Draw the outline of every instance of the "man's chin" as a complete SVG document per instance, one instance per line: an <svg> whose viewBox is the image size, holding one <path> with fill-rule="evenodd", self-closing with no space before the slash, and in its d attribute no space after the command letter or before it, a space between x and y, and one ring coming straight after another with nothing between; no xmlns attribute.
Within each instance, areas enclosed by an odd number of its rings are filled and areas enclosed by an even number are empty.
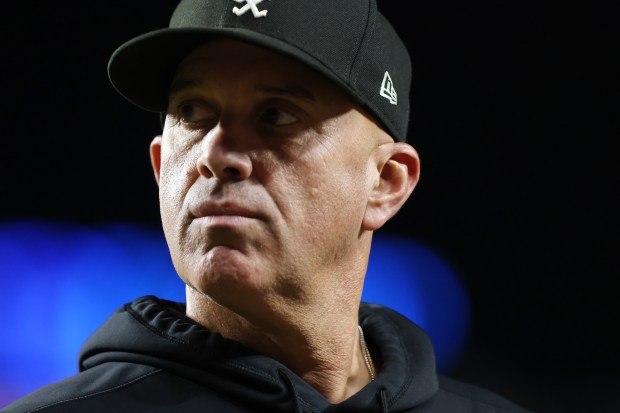
<svg viewBox="0 0 620 413"><path fill-rule="evenodd" d="M257 259L246 252L229 246L217 246L212 248L202 258L202 262L191 270L192 275L188 281L198 290L210 296L221 290L228 293L238 295L247 289L247 292L256 291L266 288L270 281L264 277L266 267L258 264Z"/></svg>

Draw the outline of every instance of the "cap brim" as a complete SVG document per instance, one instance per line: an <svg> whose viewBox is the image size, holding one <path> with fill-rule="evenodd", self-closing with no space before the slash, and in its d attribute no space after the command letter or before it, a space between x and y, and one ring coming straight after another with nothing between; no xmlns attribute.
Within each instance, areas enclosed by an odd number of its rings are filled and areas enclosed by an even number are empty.
<svg viewBox="0 0 620 413"><path fill-rule="evenodd" d="M132 39L121 46L111 56L108 66L108 75L116 90L132 103L145 110L156 112L163 112L167 109L169 87L178 65L184 57L196 48L209 41L219 37L229 37L255 44L296 59L327 77L345 90L357 104L365 105L363 98L344 81L337 76L318 60L298 48L278 39L257 32L239 28L168 28L151 32Z"/></svg>

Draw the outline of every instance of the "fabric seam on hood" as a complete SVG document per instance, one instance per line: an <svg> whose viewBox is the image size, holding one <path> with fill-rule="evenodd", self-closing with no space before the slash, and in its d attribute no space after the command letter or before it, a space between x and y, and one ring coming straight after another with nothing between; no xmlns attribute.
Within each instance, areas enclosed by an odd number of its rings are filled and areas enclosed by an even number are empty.
<svg viewBox="0 0 620 413"><path fill-rule="evenodd" d="M304 399L300 396L298 396L298 398L299 402L309 409L313 412L315 413L319 413L320 411L317 407L313 405L309 402Z"/></svg>
<svg viewBox="0 0 620 413"><path fill-rule="evenodd" d="M232 361L225 363L228 365L253 374L262 378L267 379L274 383L279 383L279 381L273 376L265 372L243 364L239 362Z"/></svg>
<svg viewBox="0 0 620 413"><path fill-rule="evenodd" d="M295 400L298 413L304 413L300 406L302 404L314 413L319 413L320 410L300 396L292 380L286 373L283 369L278 369L278 373L283 377L285 382L289 385L292 392Z"/></svg>
<svg viewBox="0 0 620 413"><path fill-rule="evenodd" d="M97 396L106 393L110 392L126 387L144 379L155 374L162 372L161 368L156 370L146 373L127 382L123 383L111 388L80 396L75 397L64 400L58 401L42 406L36 408L25 413L32 413L44 410L45 409L73 401L85 399Z"/></svg>
<svg viewBox="0 0 620 413"><path fill-rule="evenodd" d="M399 390L392 398L388 400L388 407L392 407L403 395L411 385L413 381L414 377L413 373L411 371L411 364L410 355L408 351L403 351L406 360L405 367L407 370L407 375L406 379L403 384ZM392 314L388 313L386 315L390 322L393 328L398 329L398 324L394 322ZM407 348L403 342L401 335L397 335L398 341L402 349L406 350Z"/></svg>

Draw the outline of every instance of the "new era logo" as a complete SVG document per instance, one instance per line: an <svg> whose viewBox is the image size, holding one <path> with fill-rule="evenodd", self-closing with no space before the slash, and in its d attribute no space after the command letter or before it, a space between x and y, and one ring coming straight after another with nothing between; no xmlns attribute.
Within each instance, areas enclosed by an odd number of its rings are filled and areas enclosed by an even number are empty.
<svg viewBox="0 0 620 413"><path fill-rule="evenodd" d="M386 70L381 87L380 95L388 99L392 105L397 105L397 94L394 88L392 80L388 72Z"/></svg>
<svg viewBox="0 0 620 413"><path fill-rule="evenodd" d="M253 15L255 18L264 17L267 15L268 10L259 10L257 6L264 0L233 0L237 3L247 3L241 8L235 6L232 12L238 16L245 14L248 10L252 10Z"/></svg>

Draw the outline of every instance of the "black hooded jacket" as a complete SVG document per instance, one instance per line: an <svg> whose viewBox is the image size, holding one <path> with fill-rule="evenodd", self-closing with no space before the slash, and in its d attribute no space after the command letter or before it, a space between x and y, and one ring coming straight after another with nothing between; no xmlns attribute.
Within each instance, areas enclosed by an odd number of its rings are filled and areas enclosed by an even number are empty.
<svg viewBox="0 0 620 413"><path fill-rule="evenodd" d="M525 410L488 391L436 376L434 354L429 338L421 329L399 314L382 306L363 303L360 310L360 324L381 368L377 378L350 398L338 404L331 404L284 365L204 328L184 316L184 305L147 296L125 305L112 315L85 344L79 358L80 373L62 381L45 387L15 402L1 411L8 413L42 412L46 413L149 412L214 412L218 413L247 412L291 413L346 412L479 413L521 412Z"/></svg>

